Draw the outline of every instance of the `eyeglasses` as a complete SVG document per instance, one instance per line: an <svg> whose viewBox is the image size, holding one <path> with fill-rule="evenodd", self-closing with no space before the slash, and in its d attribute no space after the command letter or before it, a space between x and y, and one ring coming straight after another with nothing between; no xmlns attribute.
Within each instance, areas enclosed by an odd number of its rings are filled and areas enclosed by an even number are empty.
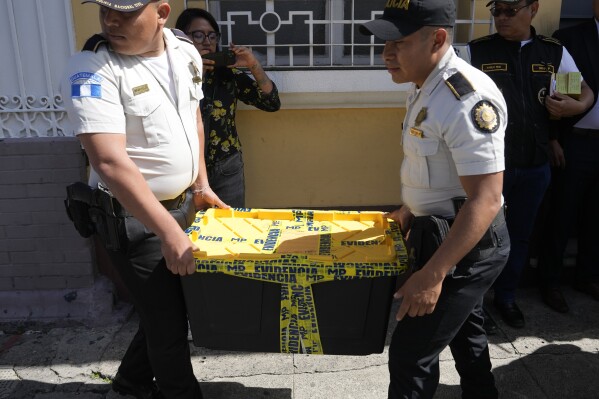
<svg viewBox="0 0 599 399"><path fill-rule="evenodd" d="M498 17L502 14L503 14L507 17L513 17L522 9L527 7L531 5L532 4L527 4L523 6L516 8L501 8L499 9L495 7L490 8L491 15L494 17Z"/></svg>
<svg viewBox="0 0 599 399"><path fill-rule="evenodd" d="M198 44L202 44L205 40L207 37L209 41L209 42L214 43L219 41L221 36L221 34L217 32L211 32L207 33L207 34L202 31L197 30L190 32L186 34L191 37L194 42Z"/></svg>

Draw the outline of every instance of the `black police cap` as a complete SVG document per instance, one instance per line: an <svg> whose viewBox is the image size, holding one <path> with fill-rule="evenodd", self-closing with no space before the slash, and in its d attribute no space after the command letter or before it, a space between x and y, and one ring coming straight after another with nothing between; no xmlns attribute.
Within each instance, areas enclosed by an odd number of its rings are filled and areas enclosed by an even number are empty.
<svg viewBox="0 0 599 399"><path fill-rule="evenodd" d="M425 26L435 26L450 27L454 25L456 17L456 12L454 0L387 0L382 17L365 23L360 28L360 32L366 35L373 35L383 40L397 40L410 35Z"/></svg>
<svg viewBox="0 0 599 399"><path fill-rule="evenodd" d="M81 4L92 2L118 11L125 12L130 12L135 11L143 7L147 4L153 0L83 0Z"/></svg>

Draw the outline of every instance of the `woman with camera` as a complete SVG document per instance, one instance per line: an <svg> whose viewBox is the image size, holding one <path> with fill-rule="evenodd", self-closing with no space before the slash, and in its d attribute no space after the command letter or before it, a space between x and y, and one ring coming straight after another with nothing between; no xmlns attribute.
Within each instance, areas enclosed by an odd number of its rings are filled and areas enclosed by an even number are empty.
<svg viewBox="0 0 599 399"><path fill-rule="evenodd" d="M206 9L190 8L183 11L176 21L176 28L184 32L193 42L203 60L203 90L204 96L201 105L205 136L205 157L210 187L222 201L235 208L245 208L245 191L242 149L236 127L235 118L238 100L262 110L272 112L279 110L280 104L277 88L266 74L261 65L250 49L232 44L228 51L219 52L220 29L214 17ZM240 67L246 67L252 76L238 69Z"/></svg>

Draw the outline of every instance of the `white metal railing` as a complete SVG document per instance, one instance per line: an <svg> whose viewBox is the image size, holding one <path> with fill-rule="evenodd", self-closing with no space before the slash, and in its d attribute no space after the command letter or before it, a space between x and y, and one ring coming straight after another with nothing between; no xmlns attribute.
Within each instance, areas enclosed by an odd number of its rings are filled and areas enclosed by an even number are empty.
<svg viewBox="0 0 599 399"><path fill-rule="evenodd" d="M308 68L347 69L380 67L380 54L383 46L373 38L360 35L357 31L358 25L381 14L381 2L368 0L184 0L186 6L198 6L206 8L215 15L222 25L224 34L223 43L233 42L250 46L263 57L262 62L271 69L279 68L283 70ZM0 44L5 54L0 63L0 138L48 137L73 135L66 127L66 118L61 95L58 90L58 83L67 60L75 48L71 0L1 0L0 5ZM493 29L492 18L475 19L475 6L485 2L470 0L470 18L456 21L457 26L468 25L470 39L477 25L487 26L490 33ZM303 36L305 40L288 40ZM246 35L253 29L254 35Z"/></svg>
<svg viewBox="0 0 599 399"><path fill-rule="evenodd" d="M251 47L265 67L287 69L301 69L305 67L341 68L382 67L381 53L384 43L374 38L361 35L358 30L359 25L382 14L382 1L359 0L185 0L185 7L204 7L213 14L221 27L223 45L230 42ZM482 13L475 8L485 4L475 0L455 1L463 7L469 7L469 10L458 10L460 15L468 14L470 18L457 20L455 27L468 26L467 38L461 44L474 38L476 25L487 27L490 34L493 30L493 20L486 11ZM477 19L476 16L481 14L489 16ZM298 41L298 37L304 37L303 41Z"/></svg>
<svg viewBox="0 0 599 399"><path fill-rule="evenodd" d="M2 79L0 83L0 138L47 137L72 135L65 128L66 118L61 96L58 91L58 82L67 59L74 49L74 33L71 12L71 2L67 0L4 0L0 8L0 25L4 26L0 40L3 49L6 49L2 63Z"/></svg>

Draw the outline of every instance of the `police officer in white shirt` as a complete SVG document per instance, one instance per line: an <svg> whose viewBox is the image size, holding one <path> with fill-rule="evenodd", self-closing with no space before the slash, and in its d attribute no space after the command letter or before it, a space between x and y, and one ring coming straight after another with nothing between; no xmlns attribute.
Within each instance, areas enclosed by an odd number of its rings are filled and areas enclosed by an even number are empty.
<svg viewBox="0 0 599 399"><path fill-rule="evenodd" d="M407 110L402 133L404 157L401 172L403 207L387 215L396 220L407 237L412 273L394 297L403 300L396 317L398 321L389 351L389 369L390 373L389 398L433 398L439 378L439 355L446 346L450 346L461 380L463 398L494 398L498 396L492 373L487 340L483 326L482 306L483 296L505 265L510 247L503 211L501 190L504 165L504 134L508 113L503 97L491 79L456 56L450 41L456 14L454 0L388 0L382 18L363 24L361 31L386 41L383 53L385 64L395 83L413 82L406 103Z"/></svg>
<svg viewBox="0 0 599 399"><path fill-rule="evenodd" d="M163 29L171 10L167 0L85 0L99 4L102 33L89 39L82 52L72 56L61 87L69 119L90 160L91 172L89 183L97 197L107 198L108 208L96 213L94 220L98 234L131 294L140 317L139 329L124 357L113 382L113 390L140 398L164 397L197 399L202 397L199 385L193 373L187 336L188 326L180 278L195 271L193 252L198 250L183 231L193 222L196 209L209 205L228 207L209 189L203 154L204 137L200 111L202 62L196 50L182 32Z"/></svg>

